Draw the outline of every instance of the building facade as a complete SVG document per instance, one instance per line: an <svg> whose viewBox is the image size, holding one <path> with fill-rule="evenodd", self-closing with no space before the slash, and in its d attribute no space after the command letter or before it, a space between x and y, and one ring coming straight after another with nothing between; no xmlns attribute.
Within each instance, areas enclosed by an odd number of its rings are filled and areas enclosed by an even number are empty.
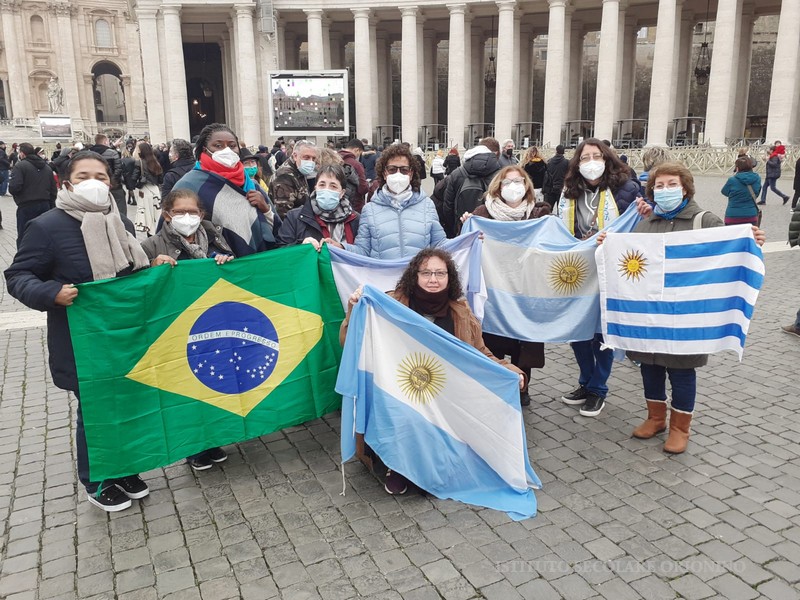
<svg viewBox="0 0 800 600"><path fill-rule="evenodd" d="M707 143L718 147L752 133L748 107L756 20L769 15L776 19L775 54L769 79L769 104L757 130L769 141L800 142L800 2L796 0L569 0L395 0L311 0L301 4L290 0L0 0L0 136L36 138L39 115L69 115L77 136L99 132L147 134L155 141L194 136L207 122L226 121L250 146L270 140L267 73L277 70L347 69L351 76L351 133L378 142L398 138L417 144L469 145L486 133L554 146L589 134L630 144ZM705 113L690 110L689 101L698 61L698 32L705 31L710 51ZM643 88L637 67L637 50L644 32L652 51L646 114L635 114L635 91Z"/></svg>

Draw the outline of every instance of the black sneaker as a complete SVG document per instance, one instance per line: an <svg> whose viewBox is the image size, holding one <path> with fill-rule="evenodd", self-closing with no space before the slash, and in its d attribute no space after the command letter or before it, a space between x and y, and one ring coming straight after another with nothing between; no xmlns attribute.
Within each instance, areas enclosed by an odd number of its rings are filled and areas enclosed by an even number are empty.
<svg viewBox="0 0 800 600"><path fill-rule="evenodd" d="M599 415L605 404L605 398L593 393L588 393L585 401L579 412L582 416L593 417Z"/></svg>
<svg viewBox="0 0 800 600"><path fill-rule="evenodd" d="M130 499L141 499L149 494L149 489L146 483L137 475L132 475L114 480L114 484Z"/></svg>
<svg viewBox="0 0 800 600"><path fill-rule="evenodd" d="M116 512L124 510L132 506L131 500L117 486L112 484L93 493L87 493L87 497L88 501L106 512Z"/></svg>
<svg viewBox="0 0 800 600"><path fill-rule="evenodd" d="M205 453L210 460L215 463L219 463L223 462L227 460L227 454L222 448L218 447L207 449Z"/></svg>
<svg viewBox="0 0 800 600"><path fill-rule="evenodd" d="M206 452L204 452L197 455L187 458L187 464L189 464L193 470L198 471L207 470L213 467L213 463L208 456Z"/></svg>
<svg viewBox="0 0 800 600"><path fill-rule="evenodd" d="M562 396L562 400L565 404L572 405L576 405L583 404L587 397L589 393L587 389L580 385L577 389L570 393Z"/></svg>
<svg viewBox="0 0 800 600"><path fill-rule="evenodd" d="M525 406L529 406L531 401L528 391L524 392L520 392L520 405L524 407Z"/></svg>

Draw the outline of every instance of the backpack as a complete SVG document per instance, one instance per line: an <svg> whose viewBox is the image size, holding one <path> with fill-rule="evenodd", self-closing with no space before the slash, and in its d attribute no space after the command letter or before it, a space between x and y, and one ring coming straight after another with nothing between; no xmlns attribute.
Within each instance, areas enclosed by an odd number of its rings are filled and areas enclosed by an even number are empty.
<svg viewBox="0 0 800 600"><path fill-rule="evenodd" d="M464 181L456 196L454 205L455 211L455 221L456 235L460 234L461 226L460 217L465 212L472 213L483 201L483 197L488 186L486 181L481 178L477 178L467 177Z"/></svg>
<svg viewBox="0 0 800 600"><path fill-rule="evenodd" d="M357 197L357 192L359 184L359 179L358 174L352 166L346 162L342 165L346 178L346 197L352 204L353 198Z"/></svg>

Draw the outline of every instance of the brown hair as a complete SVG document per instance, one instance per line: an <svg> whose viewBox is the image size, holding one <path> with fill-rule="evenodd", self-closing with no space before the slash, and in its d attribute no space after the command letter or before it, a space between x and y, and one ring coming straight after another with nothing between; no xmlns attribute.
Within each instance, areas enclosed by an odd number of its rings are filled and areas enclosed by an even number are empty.
<svg viewBox="0 0 800 600"><path fill-rule="evenodd" d="M500 146L499 142L496 138L492 137L485 137L480 140L479 144L486 147L496 154L500 154Z"/></svg>
<svg viewBox="0 0 800 600"><path fill-rule="evenodd" d="M735 172L741 172L752 171L753 165L750 157L746 155L741 155L735 162Z"/></svg>
<svg viewBox="0 0 800 600"><path fill-rule="evenodd" d="M540 152L536 146L531 146L525 154L524 164L531 162L535 158L542 158Z"/></svg>
<svg viewBox="0 0 800 600"><path fill-rule="evenodd" d="M416 192L420 191L421 182L418 170L418 164L411 152L410 147L402 144L392 144L381 153L376 165L376 176L381 187L386 183L384 174L389 161L395 158L402 157L407 158L409 166L411 170L411 189Z"/></svg>
<svg viewBox="0 0 800 600"><path fill-rule="evenodd" d="M450 254L442 249L429 247L421 250L411 260L398 281L395 290L408 298L412 298L418 286L418 274L423 264L430 258L435 257L440 259L445 262L448 274L448 298L451 300L459 300L463 295L461 284L457 268Z"/></svg>
<svg viewBox="0 0 800 600"><path fill-rule="evenodd" d="M614 151L597 138L588 138L579 144L573 156L569 162L564 184L564 197L568 199L577 199L587 188L587 184L579 170L581 156L585 147L589 145L597 147L603 156L605 164L605 170L597 187L603 189L610 189L614 194L629 178L630 169L618 157Z"/></svg>
<svg viewBox="0 0 800 600"><path fill-rule="evenodd" d="M147 169L150 174L156 176L160 175L162 172L162 168L155 155L151 145L145 142L141 142L138 147L139 157L142 163Z"/></svg>
<svg viewBox="0 0 800 600"><path fill-rule="evenodd" d="M513 171L520 173L524 181L525 191L525 195L523 198L527 204L535 203L535 198L534 189L530 179L522 167L513 165L502 168L492 179L487 188L486 195L502 200L501 193L502 185L502 181L507 178L509 173Z"/></svg>
<svg viewBox="0 0 800 600"><path fill-rule="evenodd" d="M692 174L686 166L678 162L665 162L655 167L649 174L646 186L646 196L652 200L654 199L654 195L653 191L656 180L659 176L670 175L679 177L684 191L684 197L692 199L695 193L694 180Z"/></svg>
<svg viewBox="0 0 800 600"><path fill-rule="evenodd" d="M198 195L192 190L185 188L181 188L177 189L174 189L161 200L161 206L162 212L170 212L174 206L175 201L181 198L190 198L194 200L202 214L205 214L202 203Z"/></svg>

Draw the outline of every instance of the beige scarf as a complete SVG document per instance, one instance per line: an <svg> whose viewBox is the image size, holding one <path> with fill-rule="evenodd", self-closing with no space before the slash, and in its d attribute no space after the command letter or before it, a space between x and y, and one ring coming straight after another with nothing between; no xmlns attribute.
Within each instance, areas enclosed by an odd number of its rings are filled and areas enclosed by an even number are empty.
<svg viewBox="0 0 800 600"><path fill-rule="evenodd" d="M534 207L534 203L522 201L518 206L512 207L502 200L494 197L487 194L485 201L486 208L489 213L495 220L502 221L516 221L528 219Z"/></svg>
<svg viewBox="0 0 800 600"><path fill-rule="evenodd" d="M147 267L149 263L147 256L134 236L127 232L120 218L116 204L111 198L108 206L99 206L63 187L59 192L56 201L56 207L62 210L72 217L81 222L81 231L92 271L94 281L115 277L117 273L129 267L135 271Z"/></svg>

